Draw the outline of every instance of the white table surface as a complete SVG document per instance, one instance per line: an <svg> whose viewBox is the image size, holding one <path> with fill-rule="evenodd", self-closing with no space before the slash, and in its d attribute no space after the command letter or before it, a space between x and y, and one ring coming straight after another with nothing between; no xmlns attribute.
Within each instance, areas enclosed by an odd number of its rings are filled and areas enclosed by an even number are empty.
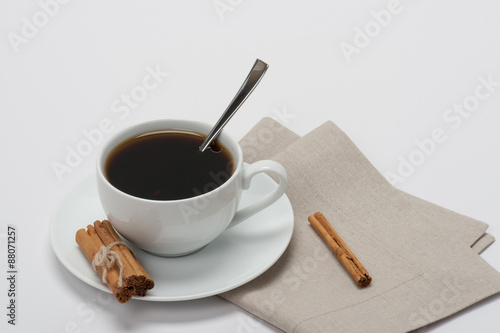
<svg viewBox="0 0 500 333"><path fill-rule="evenodd" d="M301 135L330 119L347 133L379 171L387 176L398 175L402 159L416 164L395 187L489 224L488 232L500 238L500 54L500 5L495 1L315 1L277 1L207 0L203 1L115 0L80 0L0 1L0 100L1 194L0 243L2 276L7 275L7 224L17 226L17 326L7 325L7 280L0 278L1 331L16 332L280 332L276 328L253 317L237 307L217 297L185 302L165 303L133 301L123 306L77 279L59 263L50 246L48 222L56 201L93 169L97 150L103 144L97 138L85 155L62 173L54 170L55 163L64 164L69 151L84 148L87 134L100 126L110 131L102 136L141 121L160 118L184 118L215 122L235 93L256 58L264 59L271 67L255 92L225 129L239 139L264 116L273 117ZM419 332L498 332L500 325L500 299L497 295L430 327L423 328ZM500 244L494 242L481 256L500 271ZM441 139L431 150L429 140L435 131L441 131ZM428 142L427 155L415 142Z"/></svg>

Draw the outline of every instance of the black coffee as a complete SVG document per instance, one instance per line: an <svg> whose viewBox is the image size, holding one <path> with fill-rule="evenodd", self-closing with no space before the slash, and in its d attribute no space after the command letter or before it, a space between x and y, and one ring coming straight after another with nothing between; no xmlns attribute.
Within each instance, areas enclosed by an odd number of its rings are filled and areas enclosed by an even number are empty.
<svg viewBox="0 0 500 333"><path fill-rule="evenodd" d="M193 197L210 191L218 187L230 178L234 167L232 156L226 148L216 143L201 153L198 148L206 137L196 133L186 132L154 132L143 134L123 142L112 150L105 163L105 176L112 185L124 192L137 197L156 200L173 200Z"/></svg>

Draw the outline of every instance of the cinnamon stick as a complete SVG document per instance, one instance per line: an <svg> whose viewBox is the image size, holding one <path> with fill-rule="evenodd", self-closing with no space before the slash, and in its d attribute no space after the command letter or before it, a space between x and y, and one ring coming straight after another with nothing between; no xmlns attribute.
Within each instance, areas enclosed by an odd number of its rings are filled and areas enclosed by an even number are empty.
<svg viewBox="0 0 500 333"><path fill-rule="evenodd" d="M366 287L371 283L372 279L364 267L347 245L336 232L322 213L316 212L315 214L308 217L308 220L312 226L333 252L355 281L360 287Z"/></svg>
<svg viewBox="0 0 500 333"><path fill-rule="evenodd" d="M83 229L78 230L76 234L76 241L79 246L90 262L93 262L95 256L100 250L102 245L104 245L92 225L88 225L87 230ZM125 284L118 288L119 275L120 275L118 267L112 267L107 270L106 284L117 300L121 303L125 303L130 300L134 291L134 287ZM101 267L95 267L98 273L102 278L104 269Z"/></svg>

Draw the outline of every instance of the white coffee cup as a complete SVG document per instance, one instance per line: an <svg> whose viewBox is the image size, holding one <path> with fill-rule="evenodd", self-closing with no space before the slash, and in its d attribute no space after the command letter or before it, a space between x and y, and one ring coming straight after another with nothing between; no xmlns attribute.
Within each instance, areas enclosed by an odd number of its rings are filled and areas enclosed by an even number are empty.
<svg viewBox="0 0 500 333"><path fill-rule="evenodd" d="M217 139L231 153L234 164L234 171L228 180L218 187L204 194L177 200L154 200L137 197L121 191L111 184L105 176L104 169L107 157L115 147L126 140L145 133L168 130L190 131L206 135L211 130L211 125L189 120L166 120L150 121L132 126L117 133L104 144L97 158L97 186L100 200L108 219L116 230L130 242L153 254L163 256L180 256L189 254L199 250L211 242L227 229L233 227L278 200L285 191L287 180L286 171L279 163L268 160L259 161L249 165L243 163L243 155L239 144L223 131ZM243 190L249 189L252 178L257 174L263 172L276 176L279 182L275 189L247 207L237 210Z"/></svg>

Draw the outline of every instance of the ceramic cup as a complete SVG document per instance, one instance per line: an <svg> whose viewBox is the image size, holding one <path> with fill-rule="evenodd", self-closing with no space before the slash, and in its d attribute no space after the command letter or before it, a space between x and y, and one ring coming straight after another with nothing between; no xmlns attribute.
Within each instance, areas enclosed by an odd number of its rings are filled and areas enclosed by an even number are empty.
<svg viewBox="0 0 500 333"><path fill-rule="evenodd" d="M199 250L211 242L227 229L233 227L278 200L284 194L287 182L286 171L279 163L268 160L259 161L249 165L243 163L243 156L239 144L223 131L217 140L230 151L234 164L233 172L229 179L218 187L204 194L177 200L151 200L133 196L119 190L108 181L104 172L105 162L110 152L120 143L144 133L168 130L178 130L189 131L207 135L212 126L204 123L186 120L170 120L157 120L138 124L118 132L105 143L97 157L97 186L100 200L108 219L116 230L127 240L148 252L162 256L180 256L189 254ZM243 191L249 188L252 178L262 172L275 176L278 180L277 187L245 208L237 209Z"/></svg>

